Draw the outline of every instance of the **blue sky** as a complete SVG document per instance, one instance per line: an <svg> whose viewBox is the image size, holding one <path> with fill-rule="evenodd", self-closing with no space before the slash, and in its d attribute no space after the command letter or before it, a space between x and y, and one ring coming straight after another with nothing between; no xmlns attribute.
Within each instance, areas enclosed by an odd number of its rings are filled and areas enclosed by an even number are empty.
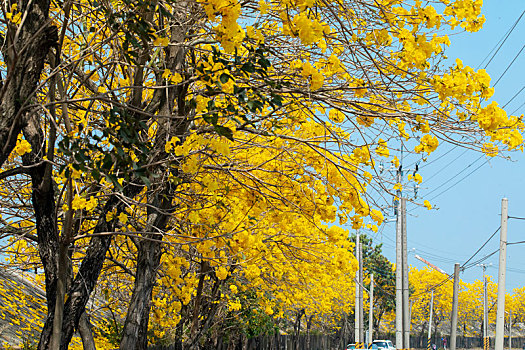
<svg viewBox="0 0 525 350"><path fill-rule="evenodd" d="M509 216L525 217L525 154L519 151L511 155L512 160L489 159L477 153L448 145L441 145L419 172L424 177L418 196L428 200L439 209L431 211L409 204L407 221L409 264L421 268L425 265L413 256L418 254L451 274L455 262L462 264L470 258L500 226L500 210L502 197L509 198ZM483 10L486 20L484 28L476 33L462 33L450 36L452 43L446 54L452 62L458 57L467 65L477 68L513 25L525 9L525 0L509 0L501 1L491 0L484 3ZM492 78L492 85L500 78L493 99L503 106L525 85L525 14L486 69ZM508 246L506 291L525 285L525 243ZM378 234L372 235L376 243L383 243L383 252L391 261L395 261L395 221L387 224ZM525 241L525 220L509 219L508 242ZM520 115L525 113L525 89L504 108L509 114ZM499 231L486 246L472 261L482 258L499 248ZM460 276L464 281L471 282L482 277L482 268L475 266L464 271ZM483 262L492 265L487 268L487 273L497 280L498 266L498 252ZM503 76L504 72L520 50L523 50ZM417 159L405 158L405 164L409 165ZM485 66L487 59L480 68Z"/></svg>

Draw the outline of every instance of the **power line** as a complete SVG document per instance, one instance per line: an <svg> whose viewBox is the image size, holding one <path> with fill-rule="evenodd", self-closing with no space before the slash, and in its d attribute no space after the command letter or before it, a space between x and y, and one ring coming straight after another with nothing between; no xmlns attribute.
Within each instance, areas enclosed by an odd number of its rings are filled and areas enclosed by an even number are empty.
<svg viewBox="0 0 525 350"><path fill-rule="evenodd" d="M525 48L525 43L520 50L516 55L511 62L506 68L505 70L500 76L496 82L493 86L494 87L495 87L507 72L521 53Z"/></svg>
<svg viewBox="0 0 525 350"><path fill-rule="evenodd" d="M463 267L463 270L465 270L475 266L486 260L498 252L499 252L499 248L497 249L491 253L487 255L482 258L478 259L477 261L473 262L467 266Z"/></svg>
<svg viewBox="0 0 525 350"><path fill-rule="evenodd" d="M426 291L423 291L419 293L413 295L410 297L415 297L429 292L430 290L434 290L438 288L446 283L453 278L453 274L447 274L447 277L442 280L438 283L430 287L431 288L427 287ZM500 229L501 225L478 250L461 266L461 269L464 270L471 267L470 264L467 268L466 266L486 245L496 234ZM485 260L496 253L499 249L484 257L480 259L476 262L471 264L475 264Z"/></svg>
<svg viewBox="0 0 525 350"><path fill-rule="evenodd" d="M421 252L426 256L428 256L434 260L446 263L451 263L456 262L456 259L449 258L445 256L436 254L428 251L427 249L432 249L437 250L435 251L446 253L445 251L440 251L440 250L418 242L411 240L410 244L413 246L417 246L417 248L412 248ZM382 239L381 243L390 248L395 248L395 246L383 240ZM381 236L386 239L395 245L395 240L386 235ZM418 247L424 247L424 249ZM383 224L383 229L385 226Z"/></svg>
<svg viewBox="0 0 525 350"><path fill-rule="evenodd" d="M507 270L511 272L525 274L525 270L521 269L511 268L512 267L507 267Z"/></svg>
<svg viewBox="0 0 525 350"><path fill-rule="evenodd" d="M443 154L436 158L428 162L426 162L420 166L419 165L419 170L437 161L447 155L451 152L456 148L458 147L458 145L454 145L453 147ZM410 167L419 162L419 160L413 163L412 163Z"/></svg>
<svg viewBox="0 0 525 350"><path fill-rule="evenodd" d="M476 69L477 70L490 55L496 48L496 50L492 56L489 61L484 67L484 69L486 69L506 41L517 25L525 13L525 9L517 20L514 23L504 36L489 53L478 66ZM499 43L499 48L498 46Z"/></svg>
<svg viewBox="0 0 525 350"><path fill-rule="evenodd" d="M476 168L453 184L430 199L430 201L434 200L435 199L439 196L446 192L458 184L469 176L471 175L483 166L488 163L488 158L486 161L481 164Z"/></svg>
<svg viewBox="0 0 525 350"><path fill-rule="evenodd" d="M496 234L501 228L501 226L498 227L498 228L476 252L461 266L463 267L475 257L486 245Z"/></svg>
<svg viewBox="0 0 525 350"><path fill-rule="evenodd" d="M458 184L472 174L479 169L489 161L487 160L484 162L472 171L461 178L450 186L445 189L430 199L431 200L433 200L442 194L446 192ZM482 155L462 170L445 182L430 192L426 194L428 196L440 188L444 186L469 168L473 165L483 157L483 155Z"/></svg>
<svg viewBox="0 0 525 350"><path fill-rule="evenodd" d="M511 115L515 113L524 106L525 106L525 102L524 101L521 105L512 112L511 111Z"/></svg>
<svg viewBox="0 0 525 350"><path fill-rule="evenodd" d="M512 98L508 101L507 102L503 107L504 108L511 102L525 89L525 84Z"/></svg>
<svg viewBox="0 0 525 350"><path fill-rule="evenodd" d="M468 150L469 149L466 149L455 158L446 165L440 168L438 171L428 178L425 179L425 181L429 181L430 180L447 168L458 159L465 154ZM457 147L459 146L454 146Z"/></svg>
<svg viewBox="0 0 525 350"><path fill-rule="evenodd" d="M428 196L439 189L444 186L465 171L470 167L480 160L483 156L482 154L480 157L479 157L467 166L453 176L437 187L428 193L426 193L426 196Z"/></svg>

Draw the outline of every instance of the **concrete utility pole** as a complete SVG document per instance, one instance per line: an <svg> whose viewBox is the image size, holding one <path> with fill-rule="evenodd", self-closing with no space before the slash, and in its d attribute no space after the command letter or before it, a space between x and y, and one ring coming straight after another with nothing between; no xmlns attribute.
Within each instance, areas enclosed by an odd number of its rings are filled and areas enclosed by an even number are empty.
<svg viewBox="0 0 525 350"><path fill-rule="evenodd" d="M460 266L459 263L455 263L454 270L454 275L453 296L452 309L451 320L450 343L450 350L456 350L456 337L457 327L458 305L459 279Z"/></svg>
<svg viewBox="0 0 525 350"><path fill-rule="evenodd" d="M403 316L402 279L403 262L402 255L402 230L401 207L401 201L398 201L397 215L396 226L396 349L403 349Z"/></svg>
<svg viewBox="0 0 525 350"><path fill-rule="evenodd" d="M406 349L410 348L410 327L411 319L410 321L409 298L409 290L408 267L407 233L406 214L406 198L401 198L401 213L402 235L402 260L403 266L402 275L403 291L402 289L403 299L403 348Z"/></svg>
<svg viewBox="0 0 525 350"><path fill-rule="evenodd" d="M509 350L513 349L512 348L512 310L509 310L509 344L508 342Z"/></svg>
<svg viewBox="0 0 525 350"><path fill-rule="evenodd" d="M431 350L431 339L432 323L433 305L433 297L434 291L433 289L431 294L430 309L429 314L428 331L427 346L427 350Z"/></svg>
<svg viewBox="0 0 525 350"><path fill-rule="evenodd" d="M363 298L363 258L362 245L360 241L359 246L359 328L359 333L360 343L364 343L365 339L364 338L364 316L363 311L364 307Z"/></svg>
<svg viewBox="0 0 525 350"><path fill-rule="evenodd" d="M484 325L483 323L484 343L484 350L489 350L489 344L488 323L488 302L487 283L487 279L485 275L486 265L482 265L483 269L483 284L484 282L483 289L483 319Z"/></svg>
<svg viewBox="0 0 525 350"><path fill-rule="evenodd" d="M359 315L360 315L359 309L360 307L359 303L360 285L359 280L360 272L359 274L360 262L360 256L359 252L360 240L360 234L358 230L356 234L355 256L358 261L358 271L356 271L355 286L355 311L354 313L355 317L355 321L354 342L356 343L356 347L359 342L361 342L360 335L360 327L359 323L360 319Z"/></svg>
<svg viewBox="0 0 525 350"><path fill-rule="evenodd" d="M367 344L371 344L373 340L373 311L374 307L373 303L374 293L374 276L372 273L370 276L370 282L369 303L369 316L368 339Z"/></svg>
<svg viewBox="0 0 525 350"><path fill-rule="evenodd" d="M504 350L504 333L505 311L505 288L506 258L507 236L508 208L508 199L503 197L501 205L501 220L500 239L499 262L498 285L497 304L496 325L495 350Z"/></svg>

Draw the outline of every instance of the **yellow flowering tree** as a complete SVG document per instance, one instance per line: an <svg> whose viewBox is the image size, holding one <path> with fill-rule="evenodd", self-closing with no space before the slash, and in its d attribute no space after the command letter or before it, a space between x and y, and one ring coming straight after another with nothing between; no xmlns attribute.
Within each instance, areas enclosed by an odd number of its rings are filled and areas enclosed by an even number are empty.
<svg viewBox="0 0 525 350"><path fill-rule="evenodd" d="M469 145L491 156L522 147L522 120L485 101L493 94L486 71L475 71L458 60L450 69L439 66L450 39L439 31L444 27L477 31L483 23L480 0L420 2L384 0L371 3L353 0L323 1L306 0L260 1L213 0L209 1L132 0L61 2L22 0L17 4L4 4L1 32L3 36L0 129L0 172L3 223L12 235L12 264L29 265L44 273L47 313L38 349L66 349L81 321L93 291L103 293L107 307L115 310L123 327L117 340L121 349L143 349L147 345L148 325L159 339L167 329L174 329L175 337L189 346L197 345L220 313L242 309L244 292L255 296L259 309L269 316L300 310L326 315L350 307L352 278L356 266L344 226L376 230L384 219L376 199L399 188L399 183L381 176L377 163L388 162L400 166L396 154L400 140L425 159L445 140ZM89 331L80 333L86 343L93 337Z"/></svg>
<svg viewBox="0 0 525 350"><path fill-rule="evenodd" d="M433 290L434 297L433 318L433 328L440 329L442 333L447 334L450 330L449 323L452 307L453 279L439 272L428 267L421 269L411 267L409 273L411 293L411 332L426 335L428 328L431 295ZM483 283L480 279L468 284L460 279L460 285L458 295L458 334L465 336L482 336L483 308ZM487 288L488 292L489 324L494 324L496 315L495 307L497 291L497 285L489 276ZM518 288L513 294L507 295L509 309L519 310L523 298ZM387 314L386 321L393 325L395 321L395 312Z"/></svg>

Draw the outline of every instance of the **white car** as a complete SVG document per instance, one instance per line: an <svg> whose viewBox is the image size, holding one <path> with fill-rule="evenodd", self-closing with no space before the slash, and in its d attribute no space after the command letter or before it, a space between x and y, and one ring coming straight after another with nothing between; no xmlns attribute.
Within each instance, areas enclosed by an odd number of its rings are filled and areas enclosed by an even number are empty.
<svg viewBox="0 0 525 350"><path fill-rule="evenodd" d="M373 349L382 350L396 350L395 346L393 344L390 340L374 340L369 348Z"/></svg>

